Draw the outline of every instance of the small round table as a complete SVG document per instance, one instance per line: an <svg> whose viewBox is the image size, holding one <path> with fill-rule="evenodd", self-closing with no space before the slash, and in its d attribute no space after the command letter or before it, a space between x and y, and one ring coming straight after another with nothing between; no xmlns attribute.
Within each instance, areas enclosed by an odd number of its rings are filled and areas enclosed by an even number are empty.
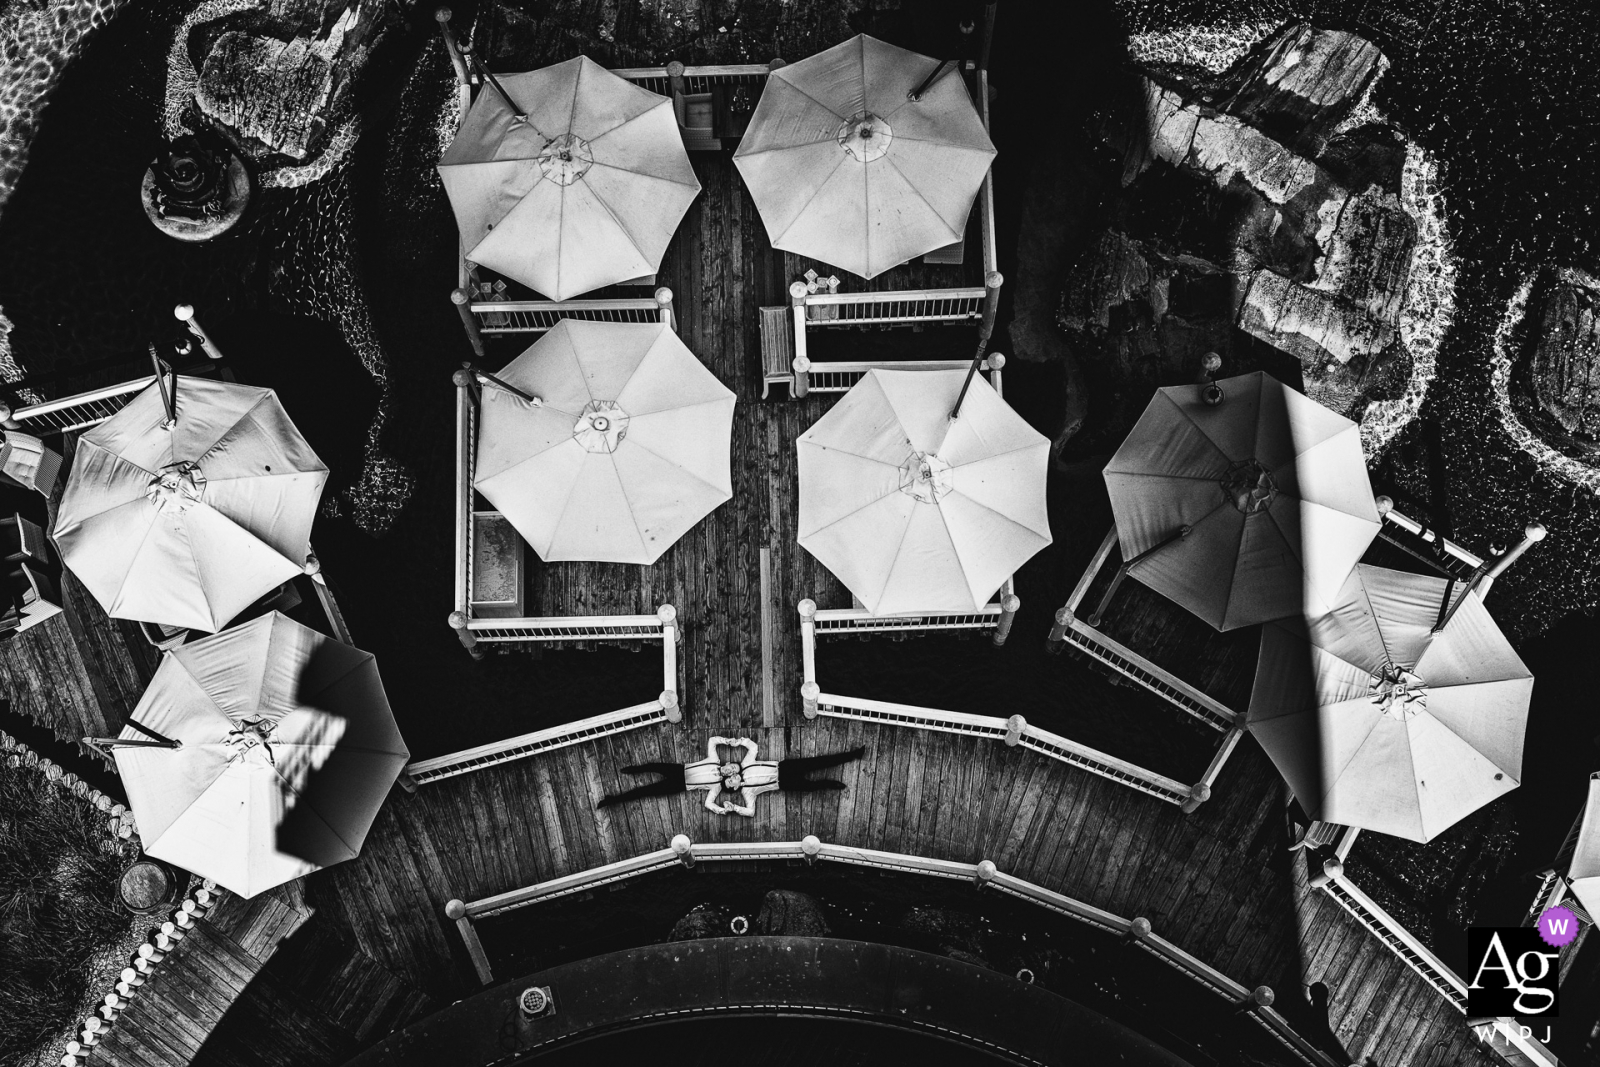
<svg viewBox="0 0 1600 1067"><path fill-rule="evenodd" d="M174 903L181 889L181 881L174 868L148 857L141 857L124 870L119 883L119 897L124 905L136 914L145 914L157 911Z"/></svg>

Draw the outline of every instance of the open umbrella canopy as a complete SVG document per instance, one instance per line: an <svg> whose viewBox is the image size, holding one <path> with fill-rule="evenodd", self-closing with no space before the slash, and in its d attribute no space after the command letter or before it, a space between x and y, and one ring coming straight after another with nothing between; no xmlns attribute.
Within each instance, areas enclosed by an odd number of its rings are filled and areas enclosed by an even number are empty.
<svg viewBox="0 0 1600 1067"><path fill-rule="evenodd" d="M894 371L873 369L798 440L799 488L799 543L833 572L874 615L937 610L974 611L985 605L1007 577L1052 540L1046 510L1046 477L1049 443L981 381L974 382L956 419L950 417L967 372L959 370Z"/></svg>
<svg viewBox="0 0 1600 1067"><path fill-rule="evenodd" d="M564 300L598 288L655 273L674 231L700 189L679 132L671 100L642 88L581 57L532 72L497 76L497 83L516 105L512 107L493 86L482 87L453 143L440 160L439 172L456 216L467 259L521 282L555 300Z"/></svg>
<svg viewBox="0 0 1600 1067"><path fill-rule="evenodd" d="M1285 617L1320 614L1328 608L1381 526L1356 425L1263 373L1257 372L1220 381L1222 403L1207 405L1200 384L1160 388L1104 472L1125 561L1152 550L1127 572L1221 631Z"/></svg>
<svg viewBox="0 0 1600 1067"><path fill-rule="evenodd" d="M536 399L536 404L491 382L484 386L474 485L506 517L542 559L652 563L683 534L732 495L729 453L735 395L701 364L667 325L563 320L495 376L513 389Z"/></svg>
<svg viewBox="0 0 1600 1067"><path fill-rule="evenodd" d="M115 415L80 438L53 533L65 563L112 617L215 632L262 595L302 572L308 557L310 531L328 471L293 424L272 390L210 379L177 376L175 423L170 426L159 384L152 384Z"/></svg>
<svg viewBox="0 0 1600 1067"><path fill-rule="evenodd" d="M1466 599L1441 633L1433 634L1447 580L1361 564L1352 571L1330 610L1315 618L1276 621L1263 627L1257 673L1248 717L1249 726L1311 817L1426 842L1478 808L1520 784L1524 738L1533 678L1474 592L1455 592Z"/></svg>
<svg viewBox="0 0 1600 1067"><path fill-rule="evenodd" d="M1573 892L1590 915L1600 917L1600 772L1590 777L1586 806L1582 814L1573 857L1566 873Z"/></svg>
<svg viewBox="0 0 1600 1067"><path fill-rule="evenodd" d="M939 61L860 34L838 46L772 71L734 158L763 219L773 247L812 257L869 279L920 254L961 241L972 202L996 152L955 64L948 65L916 101L908 98L939 65Z"/></svg>
<svg viewBox="0 0 1600 1067"><path fill-rule="evenodd" d="M144 728L124 727L121 740L142 741L154 733L180 747L114 748L114 754L146 852L203 876L247 898L318 868L356 857L387 792L410 757L390 710L373 655L320 634L276 612L180 647L166 655L130 720Z"/></svg>

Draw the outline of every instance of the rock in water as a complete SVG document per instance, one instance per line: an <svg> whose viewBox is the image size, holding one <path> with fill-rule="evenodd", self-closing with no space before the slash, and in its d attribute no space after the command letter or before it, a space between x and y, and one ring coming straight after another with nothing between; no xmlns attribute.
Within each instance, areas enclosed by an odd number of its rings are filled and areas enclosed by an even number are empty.
<svg viewBox="0 0 1600 1067"><path fill-rule="evenodd" d="M830 930L819 901L807 894L790 890L772 890L767 893L754 923L754 932L765 935L822 937L829 936Z"/></svg>
<svg viewBox="0 0 1600 1067"><path fill-rule="evenodd" d="M1538 274L1519 332L1522 338L1511 378L1511 398L1518 414L1531 430L1557 451L1594 466L1600 466L1600 279L1583 270L1569 267L1545 269Z"/></svg>
<svg viewBox="0 0 1600 1067"><path fill-rule="evenodd" d="M311 41L298 37L287 42L231 30L217 39L203 66L195 101L204 114L270 153L285 155L297 163L304 162L321 142L326 126L325 112L336 83L332 63L311 49Z"/></svg>
<svg viewBox="0 0 1600 1067"><path fill-rule="evenodd" d="M1121 201L1107 216L1124 220L1122 232L1109 233L1069 279L1058 323L1119 394L1124 386L1142 398L1155 386L1192 379L1204 351L1223 353L1226 375L1266 365L1238 331L1296 359L1307 395L1358 421L1371 400L1398 398L1407 384L1413 360L1399 338L1419 227L1398 198L1406 147L1398 132L1378 121L1358 123L1351 116L1388 64L1375 45L1349 33L1292 23L1278 31L1222 75L1147 73L1133 114L1109 119L1104 139L1121 153ZM1208 192L1187 194L1172 185L1177 181L1204 182ZM1175 286L1183 286L1183 312L1173 312Z"/></svg>
<svg viewBox="0 0 1600 1067"><path fill-rule="evenodd" d="M721 908L708 904L702 904L697 906L675 923L667 940L671 942L727 936L730 932L728 915Z"/></svg>

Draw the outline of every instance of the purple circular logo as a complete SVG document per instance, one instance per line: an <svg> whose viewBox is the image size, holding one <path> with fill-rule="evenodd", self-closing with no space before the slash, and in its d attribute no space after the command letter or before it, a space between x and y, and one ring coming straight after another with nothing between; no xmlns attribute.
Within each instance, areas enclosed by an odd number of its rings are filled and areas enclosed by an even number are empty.
<svg viewBox="0 0 1600 1067"><path fill-rule="evenodd" d="M1579 931L1579 924L1576 915L1570 910L1560 906L1553 906L1544 911L1537 922L1538 933L1545 943L1554 948L1566 946L1575 940Z"/></svg>

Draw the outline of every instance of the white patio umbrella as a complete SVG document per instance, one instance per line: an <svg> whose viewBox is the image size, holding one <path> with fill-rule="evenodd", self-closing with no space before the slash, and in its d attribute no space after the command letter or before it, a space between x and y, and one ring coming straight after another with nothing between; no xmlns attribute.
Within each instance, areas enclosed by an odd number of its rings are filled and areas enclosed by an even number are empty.
<svg viewBox="0 0 1600 1067"><path fill-rule="evenodd" d="M1248 716L1249 727L1312 818L1426 842L1485 804L1520 785L1524 739L1533 679L1474 592L1454 594L1467 597L1441 633L1433 634L1447 580L1361 564L1352 571L1329 611L1310 620L1282 620L1263 626L1259 662Z"/></svg>
<svg viewBox="0 0 1600 1067"><path fill-rule="evenodd" d="M1160 388L1104 471L1124 560L1136 560L1127 572L1222 632L1272 619L1325 612L1381 526L1367 472L1357 425L1258 371L1217 382L1225 399L1213 406L1203 400L1203 385Z"/></svg>
<svg viewBox="0 0 1600 1067"><path fill-rule="evenodd" d="M772 247L815 258L867 278L962 238L972 202L996 152L957 68L946 64L917 99L909 99L941 62L862 34L816 55L772 71L734 158L766 226Z"/></svg>
<svg viewBox="0 0 1600 1067"><path fill-rule="evenodd" d="M1567 875L1572 890L1586 911L1592 916L1600 917L1600 772L1590 777L1586 806L1582 815L1577 839Z"/></svg>
<svg viewBox="0 0 1600 1067"><path fill-rule="evenodd" d="M440 159L439 172L457 219L466 259L524 283L553 300L564 300L598 288L655 273L674 231L700 189L682 141L670 99L641 88L582 56L532 72L497 76L480 91L453 143Z"/></svg>
<svg viewBox="0 0 1600 1067"><path fill-rule="evenodd" d="M474 486L504 515L542 559L652 563L684 533L732 495L729 453L735 395L701 364L666 324L593 322L564 319L484 385Z"/></svg>
<svg viewBox="0 0 1600 1067"><path fill-rule="evenodd" d="M259 597L302 572L309 556L308 538L328 471L293 424L272 390L209 379L178 376L175 380L176 422L170 426L161 383L153 383L110 419L81 436L53 532L64 562L112 617L215 632Z"/></svg>
<svg viewBox="0 0 1600 1067"><path fill-rule="evenodd" d="M165 656L144 696L117 740L147 746L112 749L146 851L248 897L304 874L357 856L379 808L410 755L395 723L372 655L320 634L276 612L178 648Z"/></svg>
<svg viewBox="0 0 1600 1067"><path fill-rule="evenodd" d="M959 370L896 371L873 369L799 439L799 543L831 570L874 615L932 610L976 610L985 605L1007 577L1052 540L1046 510L1046 477L1049 443L982 382L974 382L956 419L950 417L967 372Z"/></svg>

